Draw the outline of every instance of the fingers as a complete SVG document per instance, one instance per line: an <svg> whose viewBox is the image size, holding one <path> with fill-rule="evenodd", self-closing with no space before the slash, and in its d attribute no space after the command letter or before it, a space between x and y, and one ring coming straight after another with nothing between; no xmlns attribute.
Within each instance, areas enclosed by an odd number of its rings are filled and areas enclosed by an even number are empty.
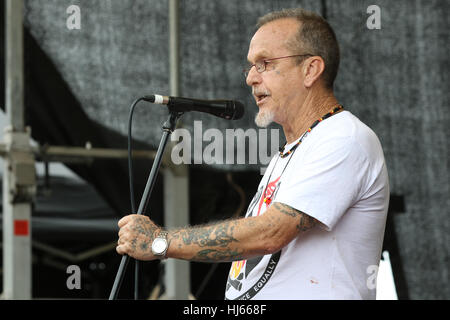
<svg viewBox="0 0 450 320"><path fill-rule="evenodd" d="M128 222L129 222L131 218L128 216L126 216L119 220L118 225L119 229L118 233L119 239L125 232L125 228L124 228Z"/></svg>
<svg viewBox="0 0 450 320"><path fill-rule="evenodd" d="M125 235L127 231L124 227L127 224L132 220L132 215L127 215L119 220L118 223L118 227L120 228L118 234L119 238L117 242L116 251L118 254L122 255L127 254L127 250L126 246Z"/></svg>
<svg viewBox="0 0 450 320"><path fill-rule="evenodd" d="M120 229L119 234L119 238L117 242L116 251L117 253L122 255L126 253L126 251L124 247L124 244L125 242L121 236L121 233L122 229Z"/></svg>
<svg viewBox="0 0 450 320"><path fill-rule="evenodd" d="M116 248L116 252L121 255L123 255L127 253L126 246L124 245L118 245Z"/></svg>
<svg viewBox="0 0 450 320"><path fill-rule="evenodd" d="M129 226L125 225L123 225L119 230L118 234L119 238L124 236L125 234L129 233Z"/></svg>
<svg viewBox="0 0 450 320"><path fill-rule="evenodd" d="M131 214L129 215L128 215L122 218L118 221L118 225L120 229L121 228L125 225L131 220L134 215L135 214Z"/></svg>
<svg viewBox="0 0 450 320"><path fill-rule="evenodd" d="M123 235L125 236L120 236L117 242L116 251L118 254L122 255L126 254L130 255L132 253L131 250L130 243L127 239L127 235Z"/></svg>

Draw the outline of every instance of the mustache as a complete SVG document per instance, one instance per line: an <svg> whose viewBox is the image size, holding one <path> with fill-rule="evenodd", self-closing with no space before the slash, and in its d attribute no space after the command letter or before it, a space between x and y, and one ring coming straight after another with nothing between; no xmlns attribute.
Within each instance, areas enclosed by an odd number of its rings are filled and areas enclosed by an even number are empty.
<svg viewBox="0 0 450 320"><path fill-rule="evenodd" d="M252 87L252 94L255 96L266 95L270 95L270 92L266 89L257 89L254 87Z"/></svg>

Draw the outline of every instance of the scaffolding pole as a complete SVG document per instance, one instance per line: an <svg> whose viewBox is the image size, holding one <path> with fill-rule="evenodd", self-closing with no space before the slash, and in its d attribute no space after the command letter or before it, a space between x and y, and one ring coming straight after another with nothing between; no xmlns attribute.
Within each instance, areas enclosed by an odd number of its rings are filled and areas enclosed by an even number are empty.
<svg viewBox="0 0 450 320"><path fill-rule="evenodd" d="M24 116L24 83L23 16L23 0L6 0L5 27L6 31L5 52L6 59L5 64L5 78L6 88L5 101L7 117L7 127L5 128L4 139L6 154L4 158L3 197L3 294L5 299L32 299L32 270L31 247L31 206L36 188L35 166L34 157L30 144L30 131L25 127Z"/></svg>
<svg viewBox="0 0 450 320"><path fill-rule="evenodd" d="M6 31L5 52L5 78L6 90L5 99L7 122L4 135L4 141L0 145L0 156L4 158L3 195L3 299L32 299L31 207L36 191L35 157L44 156L44 161L66 160L85 158L121 158L125 156L124 151L99 149L89 150L72 147L48 147L40 148L32 147L30 129L25 126L24 115L23 0L6 0L5 27ZM186 165L173 166L170 160L164 158L166 166L163 170L164 180L165 224L167 228L189 225L189 171ZM190 262L181 260L170 259L165 261L165 299L187 299L192 297L190 290ZM170 29L169 47L170 65L170 95L179 96L179 0L169 0ZM133 156L153 158L152 152L135 152Z"/></svg>
<svg viewBox="0 0 450 320"><path fill-rule="evenodd" d="M189 224L189 173L187 165L182 164L171 170L164 170L164 220L166 228L185 226ZM165 298L170 299L185 300L191 298L190 289L190 265L189 261L178 260L174 259L169 259L164 261L165 265ZM170 92L170 96L179 96L179 0L169 0L169 38Z"/></svg>

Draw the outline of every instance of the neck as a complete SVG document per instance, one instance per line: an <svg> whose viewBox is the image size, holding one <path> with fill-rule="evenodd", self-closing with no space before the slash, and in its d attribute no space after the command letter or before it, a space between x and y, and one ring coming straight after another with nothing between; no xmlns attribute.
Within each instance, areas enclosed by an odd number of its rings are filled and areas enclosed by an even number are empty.
<svg viewBox="0 0 450 320"><path fill-rule="evenodd" d="M291 143L300 138L301 135L318 119L329 112L339 104L332 92L328 92L320 95L307 97L304 101L293 113L291 117L283 125L282 124L287 143Z"/></svg>

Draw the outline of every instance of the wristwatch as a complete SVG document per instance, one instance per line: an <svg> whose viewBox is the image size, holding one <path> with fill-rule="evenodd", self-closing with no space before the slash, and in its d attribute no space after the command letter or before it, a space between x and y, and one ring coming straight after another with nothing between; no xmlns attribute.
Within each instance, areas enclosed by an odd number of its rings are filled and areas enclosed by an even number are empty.
<svg viewBox="0 0 450 320"><path fill-rule="evenodd" d="M157 237L153 240L151 248L152 249L152 253L156 256L158 256L164 259L167 251L168 249L168 243L167 238L168 232L166 231L161 231Z"/></svg>

